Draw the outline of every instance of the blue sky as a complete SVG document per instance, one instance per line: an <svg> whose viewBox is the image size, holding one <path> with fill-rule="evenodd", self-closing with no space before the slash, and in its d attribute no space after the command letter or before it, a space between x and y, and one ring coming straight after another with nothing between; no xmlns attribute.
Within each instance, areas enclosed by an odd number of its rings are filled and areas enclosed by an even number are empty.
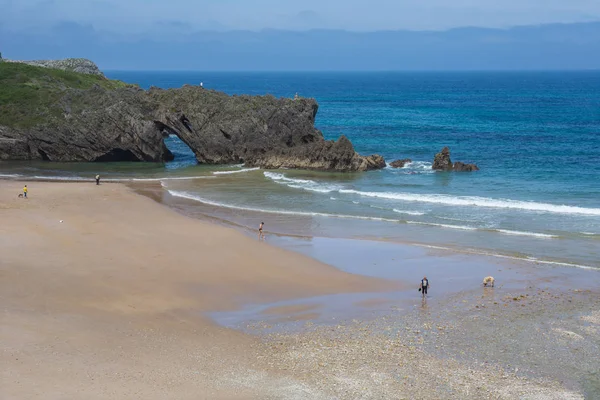
<svg viewBox="0 0 600 400"><path fill-rule="evenodd" d="M143 32L157 28L178 31L246 29L257 30L268 28L300 30L318 28L364 31L401 29L422 30L439 30L462 26L499 27L560 22L600 21L600 0L383 0L307 0L299 1L277 0L48 0L0 0L0 24L10 30L43 29L65 21L71 21L92 26L96 29L121 33Z"/></svg>

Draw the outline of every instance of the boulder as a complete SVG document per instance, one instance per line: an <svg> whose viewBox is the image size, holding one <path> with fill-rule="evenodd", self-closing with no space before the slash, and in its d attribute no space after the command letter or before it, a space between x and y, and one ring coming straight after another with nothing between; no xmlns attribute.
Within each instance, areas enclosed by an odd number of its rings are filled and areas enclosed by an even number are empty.
<svg viewBox="0 0 600 400"><path fill-rule="evenodd" d="M390 163L390 166L393 168L402 168L407 164L412 162L412 160L410 159L400 159Z"/></svg>
<svg viewBox="0 0 600 400"><path fill-rule="evenodd" d="M435 155L433 162L432 168L433 170L448 171L452 170L453 165L450 156L450 151L448 147L444 147L441 151Z"/></svg>
<svg viewBox="0 0 600 400"><path fill-rule="evenodd" d="M444 147L441 151L435 155L433 162L432 169L439 171L448 171L465 172L478 171L479 169L477 165L473 164L466 164L462 162L458 162L452 163L450 156L450 151L448 147Z"/></svg>
<svg viewBox="0 0 600 400"><path fill-rule="evenodd" d="M479 169L477 165L473 164L467 164L460 162L455 162L453 165L453 171L462 172L467 172L478 171Z"/></svg>

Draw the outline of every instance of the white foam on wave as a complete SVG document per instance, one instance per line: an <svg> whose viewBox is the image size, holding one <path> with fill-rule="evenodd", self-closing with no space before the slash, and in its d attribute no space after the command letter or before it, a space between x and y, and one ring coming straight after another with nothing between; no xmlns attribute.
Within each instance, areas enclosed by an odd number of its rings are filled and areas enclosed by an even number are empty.
<svg viewBox="0 0 600 400"><path fill-rule="evenodd" d="M474 227L458 225L440 224L427 222L413 221L407 221L408 224L421 225L438 227L450 229L464 230L473 231L478 230L478 228Z"/></svg>
<svg viewBox="0 0 600 400"><path fill-rule="evenodd" d="M259 170L260 168L258 167L254 167L256 168L244 168L239 170L225 171L215 171L211 173L215 175L219 175L234 174L241 173Z"/></svg>
<svg viewBox="0 0 600 400"><path fill-rule="evenodd" d="M394 212L402 214L417 216L421 216L426 214L423 212L413 211L401 210L397 209L393 209L393 213Z"/></svg>
<svg viewBox="0 0 600 400"><path fill-rule="evenodd" d="M16 174L0 174L0 178L6 178L11 179L20 178L24 175Z"/></svg>
<svg viewBox="0 0 600 400"><path fill-rule="evenodd" d="M312 216L347 219L368 220L389 222L400 223L405 221L375 217L350 215L321 213L315 212L292 211L284 210L264 209L234 205L217 202L212 201L187 192L168 190L169 193L173 196L195 201L209 205L225 208L246 211L273 214L300 216Z"/></svg>
<svg viewBox="0 0 600 400"><path fill-rule="evenodd" d="M486 256L520 261L531 262L539 264L543 264L563 266L574 267L582 269L591 270L600 270L600 268L585 265L555 261L543 260L538 259L534 257L518 257L482 251L478 251L470 249L460 249L441 246L424 244L413 243L413 245L421 247L429 248L439 250L443 250L462 253Z"/></svg>
<svg viewBox="0 0 600 400"><path fill-rule="evenodd" d="M312 180L304 179L290 178L285 176L284 174L272 172L264 172L264 176L269 179L270 179L276 183L285 185L291 188L301 189L303 190L322 193L328 193L336 191L340 189L340 185L324 185Z"/></svg>
<svg viewBox="0 0 600 400"><path fill-rule="evenodd" d="M408 224L430 226L451 229L471 231L485 231L499 233L509 235L527 236L537 238L545 239L549 239L558 238L559 236L548 234L532 232L524 231L515 231L511 230L499 229L490 228L490 229L461 225L440 224L436 223L415 221L407 221Z"/></svg>
<svg viewBox="0 0 600 400"><path fill-rule="evenodd" d="M171 195L178 197L196 201L217 207L246 211L273 214L299 216L316 216L320 217L377 221L395 223L402 223L450 229L470 231L483 231L494 232L504 234L526 236L545 239L557 238L559 236L532 232L504 230L500 229L490 229L459 225L441 224L429 222L393 219L380 217L340 214L335 214L315 212L295 211L271 209L264 209L252 207L240 206L217 202L204 198L188 192L168 190ZM423 213L398 210L394 210L395 212L412 215L423 215ZM167 184L163 184L163 188L167 188Z"/></svg>
<svg viewBox="0 0 600 400"><path fill-rule="evenodd" d="M422 170L429 171L427 170L432 170L432 164L431 162L423 161L414 161L412 162L407 163L400 169L409 169Z"/></svg>
<svg viewBox="0 0 600 400"><path fill-rule="evenodd" d="M491 208L511 209L540 212L567 214L574 214L600 216L600 208L587 208L575 206L560 205L505 199L496 199L479 197L459 196L453 196L437 194L419 194L395 192L366 192L349 189L340 189L338 193L349 194L353 194L365 197L379 198L411 202L428 203L459 206L471 206Z"/></svg>
<svg viewBox="0 0 600 400"><path fill-rule="evenodd" d="M407 163L402 167L400 168L395 168L390 165L390 163L387 163L385 169L398 173L405 174L418 174L431 173L435 173L436 171L432 169L432 163L425 161L415 161Z"/></svg>
<svg viewBox="0 0 600 400"><path fill-rule="evenodd" d="M527 236L542 238L558 238L558 236L549 234L538 233L525 231L517 231L501 229L492 229L492 231L498 232L504 234L510 235Z"/></svg>

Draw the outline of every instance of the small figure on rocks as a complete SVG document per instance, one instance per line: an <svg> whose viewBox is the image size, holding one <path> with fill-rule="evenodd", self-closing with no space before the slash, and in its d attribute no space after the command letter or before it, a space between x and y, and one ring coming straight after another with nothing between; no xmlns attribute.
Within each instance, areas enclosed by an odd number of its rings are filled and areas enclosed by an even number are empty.
<svg viewBox="0 0 600 400"><path fill-rule="evenodd" d="M296 91L294 98L294 100L298 100L299 98L299 96L297 92Z"/></svg>
<svg viewBox="0 0 600 400"><path fill-rule="evenodd" d="M421 282L419 290L420 291L422 292L422 296L425 297L427 294L428 288L430 285L430 284L426 276L425 275Z"/></svg>
<svg viewBox="0 0 600 400"><path fill-rule="evenodd" d="M100 183L100 175L97 174L95 178L96 182L96 185L99 185Z"/></svg>

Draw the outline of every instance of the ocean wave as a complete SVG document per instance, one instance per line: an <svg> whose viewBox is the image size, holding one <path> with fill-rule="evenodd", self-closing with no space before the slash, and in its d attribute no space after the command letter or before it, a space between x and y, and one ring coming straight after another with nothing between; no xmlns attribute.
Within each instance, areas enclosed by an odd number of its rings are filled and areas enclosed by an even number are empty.
<svg viewBox="0 0 600 400"><path fill-rule="evenodd" d="M0 179L4 178L5 179L16 179L21 178L24 176L20 174L0 174Z"/></svg>
<svg viewBox="0 0 600 400"><path fill-rule="evenodd" d="M263 172L264 176L269 179L270 179L276 183L285 185L291 188L293 188L315 192L324 193L328 193L340 190L340 185L324 185L312 180L304 179L290 178L285 176L284 174L272 172Z"/></svg>
<svg viewBox="0 0 600 400"><path fill-rule="evenodd" d="M212 174L217 175L234 174L247 172L259 170L261 168L257 167L254 167L256 168L244 168L239 170L225 171L218 171L212 172Z"/></svg>
<svg viewBox="0 0 600 400"><path fill-rule="evenodd" d="M323 213L313 212L293 211L283 210L265 209L250 207L240 206L217 202L206 199L187 192L168 190L171 195L177 197L195 201L209 205L236 210L274 214L298 216L309 216L313 217L315 216L322 217L348 219L381 221L388 222L401 223L406 221L375 217Z"/></svg>
<svg viewBox="0 0 600 400"><path fill-rule="evenodd" d="M498 233L508 235L528 236L531 237L545 239L550 239L559 238L559 236L548 234L532 232L524 231L517 231L501 229L489 228L485 228L462 225L438 224L438 223L415 221L407 221L408 224L430 226L451 229L471 231L484 231Z"/></svg>
<svg viewBox="0 0 600 400"><path fill-rule="evenodd" d="M423 161L414 161L412 162L407 163L400 169L406 169L425 170L432 170L432 164L431 162Z"/></svg>
<svg viewBox="0 0 600 400"><path fill-rule="evenodd" d="M410 215L417 216L421 216L426 214L423 212L413 211L401 210L397 209L393 209L392 211L397 213Z"/></svg>
<svg viewBox="0 0 600 400"><path fill-rule="evenodd" d="M408 174L416 174L431 173L435 173L436 171L432 169L432 163L424 161L414 161L412 162L406 163L403 167L399 168L395 168L390 165L390 163L387 163L385 169L391 171L395 173Z"/></svg>
<svg viewBox="0 0 600 400"><path fill-rule="evenodd" d="M457 225L442 224L426 222L414 221L407 221L408 224L421 225L438 227L450 229L464 230L473 231L478 230L478 228L469 226Z"/></svg>
<svg viewBox="0 0 600 400"><path fill-rule="evenodd" d="M101 182L157 182L173 180L188 180L205 179L216 178L213 176L184 176L182 177L164 177L142 178L101 178ZM51 181L74 182L93 182L95 181L93 177L74 176L42 176L38 175L30 176L15 174L17 175L6 175L6 177L17 178L27 180ZM4 177L4 175L0 175L0 177Z"/></svg>
<svg viewBox="0 0 600 400"><path fill-rule="evenodd" d="M365 197L379 198L412 202L441 204L443 205L466 206L471 206L491 208L512 209L527 211L567 214L574 214L600 216L600 208L587 208L575 206L561 205L504 199L498 199L478 197L458 196L453 196L437 194L420 194L393 192L366 192L348 189L340 189L338 193L347 194L353 194Z"/></svg>
<svg viewBox="0 0 600 400"><path fill-rule="evenodd" d="M490 229L490 231L498 232L504 234L510 235L527 236L542 238L557 238L560 236L555 235L539 233L524 231L517 231L501 229Z"/></svg>

